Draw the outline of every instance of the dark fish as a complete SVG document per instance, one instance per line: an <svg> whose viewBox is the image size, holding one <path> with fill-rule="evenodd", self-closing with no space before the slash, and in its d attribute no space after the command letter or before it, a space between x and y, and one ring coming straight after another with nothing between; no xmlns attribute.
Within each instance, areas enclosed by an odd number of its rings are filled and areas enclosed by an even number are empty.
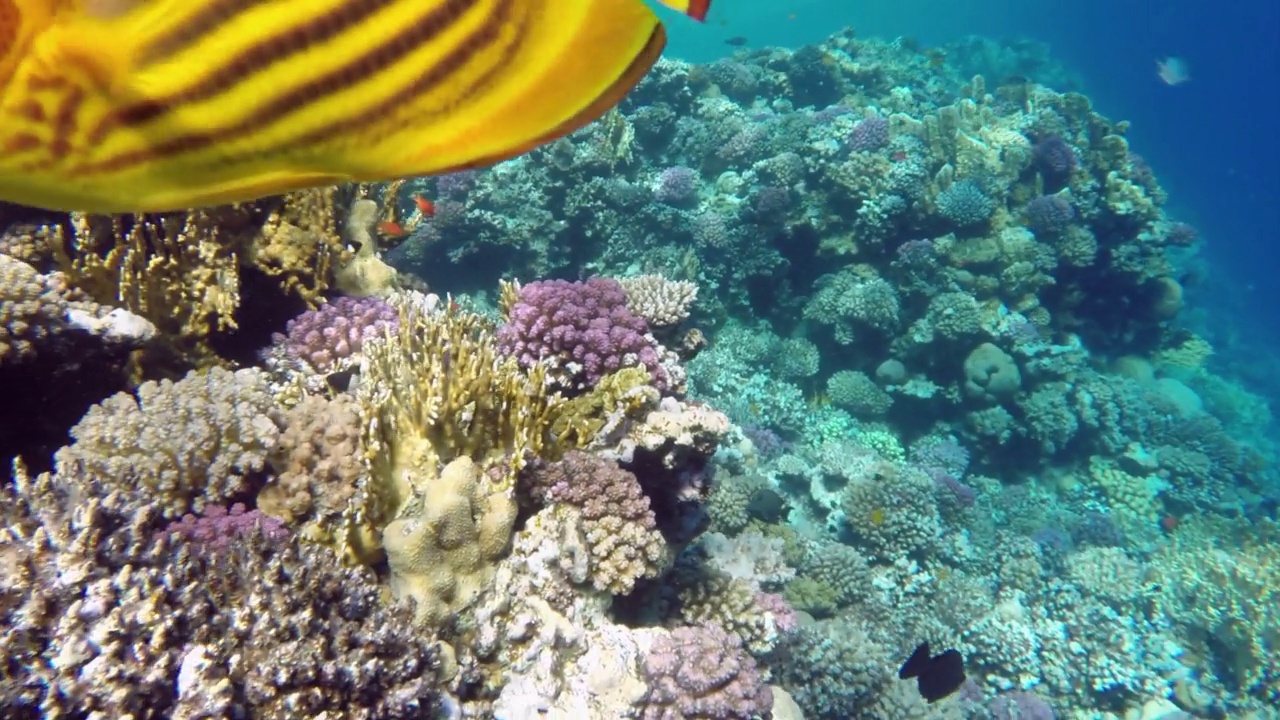
<svg viewBox="0 0 1280 720"><path fill-rule="evenodd" d="M325 378L330 388L337 392L346 392L350 387L355 371L353 370L345 370L331 373Z"/></svg>
<svg viewBox="0 0 1280 720"><path fill-rule="evenodd" d="M725 40L726 44L736 47L741 47L747 44L748 39L742 36L735 36Z"/></svg>
<svg viewBox="0 0 1280 720"><path fill-rule="evenodd" d="M920 644L902 666L898 674L900 679L916 678L919 692L930 704L953 694L966 680L962 657L958 651L950 648L939 655L930 657L929 644L925 642Z"/></svg>
<svg viewBox="0 0 1280 720"><path fill-rule="evenodd" d="M785 519L789 511L785 498L771 488L761 488L752 495L747 508L749 516L767 523L775 524Z"/></svg>

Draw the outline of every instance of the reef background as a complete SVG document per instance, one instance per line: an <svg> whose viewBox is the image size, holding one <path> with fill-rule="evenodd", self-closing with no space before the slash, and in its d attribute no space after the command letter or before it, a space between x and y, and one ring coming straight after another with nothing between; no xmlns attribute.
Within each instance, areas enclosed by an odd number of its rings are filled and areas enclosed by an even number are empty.
<svg viewBox="0 0 1280 720"><path fill-rule="evenodd" d="M1213 261L1202 303L1226 312L1243 325L1238 332L1257 337L1280 337L1280 318L1256 310L1280 303L1280 256L1274 244L1280 224L1280 173L1280 140L1272 130L1280 124L1280 94L1263 91L1268 79L1280 78L1280 5L1264 0L1218 3L1201 0L1131 0L1011 1L957 0L943 4L921 0L789 0L742 0L713 7L710 26L720 37L711 41L703 30L672 23L671 56L698 62L712 61L730 49L719 41L735 36L747 37L750 46L773 45L793 47L822 40L840 25L853 25L861 36L889 38L907 34L929 44L943 44L971 35L1033 39L1048 44L1055 59L1078 73L1084 91L1103 114L1133 121L1132 138L1156 169L1171 197L1169 207L1213 239L1204 252ZM1155 75L1155 61L1172 54L1189 61L1193 81L1174 89L1163 85ZM1272 347L1254 350L1261 357Z"/></svg>

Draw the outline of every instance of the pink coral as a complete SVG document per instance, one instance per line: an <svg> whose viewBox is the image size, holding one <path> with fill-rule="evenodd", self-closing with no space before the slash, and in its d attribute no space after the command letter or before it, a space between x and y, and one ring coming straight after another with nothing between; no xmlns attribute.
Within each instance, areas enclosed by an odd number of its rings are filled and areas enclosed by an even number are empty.
<svg viewBox="0 0 1280 720"><path fill-rule="evenodd" d="M389 303L377 298L356 298L343 296L336 299L314 310L309 310L289 321L284 334L276 333L273 338L275 345L281 348L289 359L306 363L314 371L324 374L345 369L356 361L365 341L381 336L398 325L398 313Z"/></svg>
<svg viewBox="0 0 1280 720"><path fill-rule="evenodd" d="M608 374L627 367L643 367L648 370L656 387L663 391L670 386L669 373L662 367L658 344L648 333L647 323L629 309L626 292L615 279L593 278L583 282L556 280L539 281L523 286L509 313L509 320L497 331L501 350L527 368L540 360L552 364L552 373L563 390L588 390Z"/></svg>
<svg viewBox="0 0 1280 720"><path fill-rule="evenodd" d="M696 717L717 720L743 719L768 716L772 707L772 695L753 659L747 653L738 637L713 624L676 628L656 638L643 660L643 676L650 689L644 699L641 717L645 720L679 720Z"/></svg>
<svg viewBox="0 0 1280 720"><path fill-rule="evenodd" d="M243 504L237 502L229 509L216 505L207 506L201 516L187 514L181 520L170 523L165 531L170 537L181 538L193 546L203 550L216 551L223 550L231 544L252 533L259 532L267 539L280 540L288 537L289 532L280 520L263 514L256 510L247 510Z"/></svg>

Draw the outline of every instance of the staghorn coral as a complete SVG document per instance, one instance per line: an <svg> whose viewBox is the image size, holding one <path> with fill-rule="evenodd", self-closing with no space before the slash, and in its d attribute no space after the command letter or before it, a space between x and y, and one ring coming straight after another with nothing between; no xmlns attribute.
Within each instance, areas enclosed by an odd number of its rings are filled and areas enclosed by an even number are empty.
<svg viewBox="0 0 1280 720"><path fill-rule="evenodd" d="M92 407L70 432L75 442L57 453L55 462L64 474L83 473L138 500L152 503L167 516L175 519L192 510L200 511L206 502L219 504L251 489L248 477L264 468L281 432L275 420L276 409L263 372L252 368L233 372L216 367L192 372L177 382L167 380L145 382L136 389L136 396L121 392Z"/></svg>
<svg viewBox="0 0 1280 720"><path fill-rule="evenodd" d="M438 657L431 640L415 632L404 619L403 609L385 606L371 570L344 567L326 550L250 531L216 545L203 544L199 552L178 536L157 531L163 519L156 508L137 505L116 490L99 494L91 476L32 477L21 473L4 498L0 553L7 561L0 576L3 663L0 667L0 712L6 716L174 718L251 717L275 720L305 716L361 719L418 717L438 706ZM60 494L67 486L78 488L78 499Z"/></svg>
<svg viewBox="0 0 1280 720"><path fill-rule="evenodd" d="M630 309L654 328L677 325L689 317L690 310L697 297L698 286L693 282L671 280L662 275L651 274L617 280L626 294Z"/></svg>
<svg viewBox="0 0 1280 720"><path fill-rule="evenodd" d="M488 583L496 563L507 549L516 515L514 476L531 457L561 452L551 431L564 404L560 396L547 394L544 367L535 363L526 374L513 360L502 357L482 317L453 309L438 310L423 296L407 295L397 301L402 312L396 333L366 344L357 396L365 423L362 443L371 461L369 483L357 489L355 515L363 526L347 535L354 554L376 560L380 543L391 565L393 586L400 595L415 598L418 622L433 626L472 602Z"/></svg>
<svg viewBox="0 0 1280 720"><path fill-rule="evenodd" d="M243 272L247 267L278 280L283 291L314 303L329 286L334 268L349 257L335 228L335 187L298 192L248 203L166 214L104 216L73 214L68 222L48 228L54 257L71 284L104 305L119 306L152 322L170 353L199 365L219 361L210 341L212 334L236 328Z"/></svg>

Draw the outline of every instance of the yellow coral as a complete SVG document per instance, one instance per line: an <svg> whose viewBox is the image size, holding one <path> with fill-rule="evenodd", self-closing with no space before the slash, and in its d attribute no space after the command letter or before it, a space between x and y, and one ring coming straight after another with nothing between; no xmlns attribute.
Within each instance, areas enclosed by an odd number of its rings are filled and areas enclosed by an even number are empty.
<svg viewBox="0 0 1280 720"><path fill-rule="evenodd" d="M200 366L220 363L208 340L213 333L236 328L235 315L240 303L241 270L248 267L281 280L283 289L313 303L329 285L332 262L345 256L334 226L334 188L304 191L248 203L156 215L71 215L70 234L60 225L44 228L54 259L73 285L101 304L122 307L153 322L167 352Z"/></svg>
<svg viewBox="0 0 1280 720"><path fill-rule="evenodd" d="M401 310L399 329L385 338L365 345L362 379L357 391L365 423L362 441L372 469L368 483L357 492L358 518L367 535L385 527L381 537L401 594L418 599L420 619L430 622L470 601L508 541L515 512L513 475L532 456L557 454L560 450L551 431L565 402L559 395L546 393L544 368L538 364L526 373L512 360L501 356L484 317L454 310L434 310L417 295L397 297ZM356 547L353 553L366 560L376 559ZM446 583L445 575L459 573L466 575Z"/></svg>
<svg viewBox="0 0 1280 720"><path fill-rule="evenodd" d="M509 544L518 507L510 489L484 475L469 457L458 457L447 464L436 477L416 490L397 518L388 524L383 533L383 542L391 572L391 588L398 597L415 601L415 620L426 625L439 625L451 614L468 606L485 587Z"/></svg>
<svg viewBox="0 0 1280 720"><path fill-rule="evenodd" d="M1157 364L1167 367L1185 370L1198 370L1204 366L1213 353L1213 349L1208 341L1195 334L1185 333L1177 343L1161 350L1156 355L1155 360Z"/></svg>

